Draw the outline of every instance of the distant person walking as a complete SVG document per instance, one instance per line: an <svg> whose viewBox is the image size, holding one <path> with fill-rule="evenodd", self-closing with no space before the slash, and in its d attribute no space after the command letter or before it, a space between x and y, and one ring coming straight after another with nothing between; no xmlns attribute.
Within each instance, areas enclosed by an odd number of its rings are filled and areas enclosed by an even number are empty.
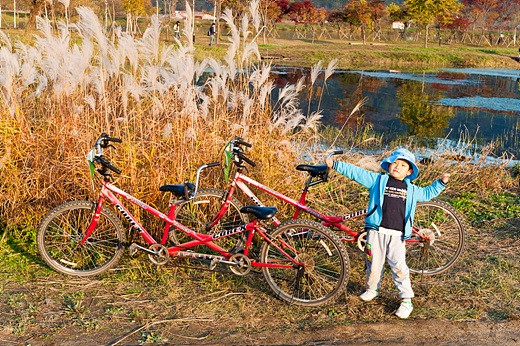
<svg viewBox="0 0 520 346"><path fill-rule="evenodd" d="M209 30L210 40L210 44L208 45L212 46L215 40L215 34L216 32L215 27L215 23L212 23Z"/></svg>
<svg viewBox="0 0 520 346"><path fill-rule="evenodd" d="M174 25L173 30L174 28L174 37L179 39L179 41L181 37L180 34L180 23L178 20Z"/></svg>

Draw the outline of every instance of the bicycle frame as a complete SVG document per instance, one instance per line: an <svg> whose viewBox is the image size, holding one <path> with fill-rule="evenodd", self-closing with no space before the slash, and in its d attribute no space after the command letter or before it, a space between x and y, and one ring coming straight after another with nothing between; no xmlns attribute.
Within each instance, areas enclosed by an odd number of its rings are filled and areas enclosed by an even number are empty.
<svg viewBox="0 0 520 346"><path fill-rule="evenodd" d="M257 205L262 207L265 206L260 200L249 188L246 184L253 186L297 208L292 219L297 219L300 211L306 212L322 220L322 224L327 227L333 226L347 233L350 237L340 236L340 240L350 242L355 242L362 233L353 230L342 224L344 222L361 216L367 214L368 209L358 211L338 217L327 216L320 213L305 205L307 189L303 189L299 201L297 201L278 192L258 182L242 173L240 170L237 170L234 179L231 183L227 198L219 212L212 222L209 228L215 226L222 216L226 212L234 192L237 187ZM275 225L281 224L275 216L272 220ZM405 242L420 242L421 240L412 238ZM414 229L411 231L420 238L424 238Z"/></svg>
<svg viewBox="0 0 520 346"><path fill-rule="evenodd" d="M97 225L105 199L114 206L150 245L158 243L155 240L118 199L115 195L118 195L135 205L154 215L166 223L160 244L164 246L168 238L168 233L171 225L195 239L169 248L168 249L169 255L175 257L189 257L210 260L219 260L225 263L233 254L212 242L216 240L248 231L249 233L243 255L247 256L255 233L258 233L263 239L271 244L279 251L286 256L292 264L274 264L257 262L252 260L251 266L256 267L296 268L302 264L298 262L282 249L285 247L295 250L285 242L279 239L280 245L276 244L267 236L266 231L256 219L247 225L242 225L231 230L226 230L217 234L209 235L195 232L174 220L175 211L179 204L170 205L170 210L168 216L127 193L108 182L104 181L97 204L95 214L80 243L84 244L90 236ZM191 252L181 251L194 246L204 245L219 253L221 255L202 254Z"/></svg>

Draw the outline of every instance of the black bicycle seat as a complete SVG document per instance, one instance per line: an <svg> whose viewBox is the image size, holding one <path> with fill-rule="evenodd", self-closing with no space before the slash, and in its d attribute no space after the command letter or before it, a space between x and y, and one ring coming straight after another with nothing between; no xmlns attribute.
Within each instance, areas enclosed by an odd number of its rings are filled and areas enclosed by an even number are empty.
<svg viewBox="0 0 520 346"><path fill-rule="evenodd" d="M249 206L245 206L240 209L240 212L243 213L253 214L257 219L269 219L273 217L276 213L277 212L277 208L273 207L267 207Z"/></svg>
<svg viewBox="0 0 520 346"><path fill-rule="evenodd" d="M318 165L307 165L304 164L296 166L296 170L308 172L313 177L325 174L327 170L327 166L326 164Z"/></svg>
<svg viewBox="0 0 520 346"><path fill-rule="evenodd" d="M160 191L165 192L170 192L174 194L176 196L180 197L184 196L184 184L178 184L176 185L164 185L159 188ZM187 183L188 190L191 194L195 189L195 184L191 183Z"/></svg>

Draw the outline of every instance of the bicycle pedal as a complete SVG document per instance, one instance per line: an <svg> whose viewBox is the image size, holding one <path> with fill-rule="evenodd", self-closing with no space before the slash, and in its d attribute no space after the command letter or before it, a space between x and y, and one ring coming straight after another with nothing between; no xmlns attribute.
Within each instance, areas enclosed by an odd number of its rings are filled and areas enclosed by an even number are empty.
<svg viewBox="0 0 520 346"><path fill-rule="evenodd" d="M217 261L216 260L212 260L209 266L209 270L213 270L215 269L217 265Z"/></svg>
<svg viewBox="0 0 520 346"><path fill-rule="evenodd" d="M137 254L138 248L137 244L133 243L132 243L129 248L129 252L130 256L135 256L136 252Z"/></svg>

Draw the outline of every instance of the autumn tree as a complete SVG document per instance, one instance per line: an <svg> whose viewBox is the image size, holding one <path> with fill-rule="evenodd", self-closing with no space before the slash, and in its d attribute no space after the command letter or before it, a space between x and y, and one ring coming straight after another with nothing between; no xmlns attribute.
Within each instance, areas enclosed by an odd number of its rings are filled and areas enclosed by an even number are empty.
<svg viewBox="0 0 520 346"><path fill-rule="evenodd" d="M126 12L128 16L127 21L127 31L135 32L137 24L137 16L146 14L146 8L143 0L123 0L123 8Z"/></svg>
<svg viewBox="0 0 520 346"><path fill-rule="evenodd" d="M382 18L385 13L384 6L382 0L350 0L344 9L344 12L348 22L352 24L358 24L360 25L363 44L366 44L366 30L369 25L372 25L377 22Z"/></svg>
<svg viewBox="0 0 520 346"><path fill-rule="evenodd" d="M316 13L316 7L308 0L303 1L298 1L290 3L287 16L289 16L290 20L294 22L295 26L295 31L297 31L297 24L303 24L305 28L305 32L304 35L306 35L307 26L312 23L315 19Z"/></svg>
<svg viewBox="0 0 520 346"><path fill-rule="evenodd" d="M417 25L425 25L425 48L427 48L428 36L429 27L433 25L438 20L445 22L449 21L449 19L461 9L461 4L456 0L406 0L405 4L411 17Z"/></svg>
<svg viewBox="0 0 520 346"><path fill-rule="evenodd" d="M404 5L399 5L394 3L390 3L386 8L388 15L392 21L400 22L404 23L404 27L401 33L401 36L404 37L405 32L409 25L410 17L410 16L407 9Z"/></svg>
<svg viewBox="0 0 520 346"><path fill-rule="evenodd" d="M29 1L30 11L29 20L26 29L27 32L30 32L35 28L36 24L36 17L40 15L46 4L46 0L31 0Z"/></svg>
<svg viewBox="0 0 520 346"><path fill-rule="evenodd" d="M243 0L221 0L221 5L222 9L230 8L232 11L235 18L242 18L242 17L248 6L248 2Z"/></svg>
<svg viewBox="0 0 520 346"><path fill-rule="evenodd" d="M502 31L505 24L515 18L515 17L520 11L520 0L497 0L497 22L500 27L500 31Z"/></svg>
<svg viewBox="0 0 520 346"><path fill-rule="evenodd" d="M283 7L281 1L269 0L263 0L260 4L259 9L261 16L263 24L272 34L275 29L275 23L279 22L282 18L285 13L285 11ZM266 34L264 29L264 42ZM288 7L288 1L287 4Z"/></svg>

